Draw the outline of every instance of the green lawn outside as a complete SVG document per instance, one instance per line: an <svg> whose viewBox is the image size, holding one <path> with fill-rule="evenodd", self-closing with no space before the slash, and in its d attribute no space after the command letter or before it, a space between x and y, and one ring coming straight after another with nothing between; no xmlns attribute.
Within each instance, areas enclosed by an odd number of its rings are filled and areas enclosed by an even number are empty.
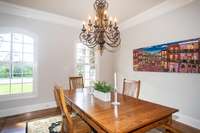
<svg viewBox="0 0 200 133"><path fill-rule="evenodd" d="M28 84L13 84L11 86L11 94L25 93L32 92L32 84L30 83L26 83ZM8 84L0 84L0 95L3 95L10 94L10 85ZM22 85L23 85L23 93L22 90Z"/></svg>

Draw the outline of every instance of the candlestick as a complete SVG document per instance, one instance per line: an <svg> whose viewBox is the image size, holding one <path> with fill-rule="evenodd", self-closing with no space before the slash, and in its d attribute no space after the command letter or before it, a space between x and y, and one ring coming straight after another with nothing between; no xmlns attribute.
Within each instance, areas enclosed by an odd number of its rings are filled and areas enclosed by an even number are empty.
<svg viewBox="0 0 200 133"><path fill-rule="evenodd" d="M117 99L118 95L117 97L118 93L117 95L117 90L115 90L114 93L114 102L112 102L112 105L116 106L120 105L120 102L117 101L118 97Z"/></svg>

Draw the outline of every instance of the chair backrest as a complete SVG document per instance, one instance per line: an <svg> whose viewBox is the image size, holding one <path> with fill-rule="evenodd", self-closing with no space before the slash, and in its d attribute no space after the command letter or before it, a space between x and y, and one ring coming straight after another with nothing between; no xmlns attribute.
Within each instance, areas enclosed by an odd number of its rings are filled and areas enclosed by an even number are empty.
<svg viewBox="0 0 200 133"><path fill-rule="evenodd" d="M122 94L125 95L131 96L137 98L138 99L140 91L140 80L137 81L133 80L128 80L124 79L123 82L123 90Z"/></svg>
<svg viewBox="0 0 200 133"><path fill-rule="evenodd" d="M69 77L69 82L70 90L80 88L84 88L84 86L83 77L81 76L77 76L75 77Z"/></svg>
<svg viewBox="0 0 200 133"><path fill-rule="evenodd" d="M59 87L60 86L56 86L54 87L57 92L60 103L60 108L63 120L64 131L68 133L74 133L73 124L73 122L69 112L67 108L64 95L64 91L63 88Z"/></svg>
<svg viewBox="0 0 200 133"><path fill-rule="evenodd" d="M55 85L54 88L54 97L58 108L60 109L61 107L61 103L59 97L59 88L60 90L59 86Z"/></svg>

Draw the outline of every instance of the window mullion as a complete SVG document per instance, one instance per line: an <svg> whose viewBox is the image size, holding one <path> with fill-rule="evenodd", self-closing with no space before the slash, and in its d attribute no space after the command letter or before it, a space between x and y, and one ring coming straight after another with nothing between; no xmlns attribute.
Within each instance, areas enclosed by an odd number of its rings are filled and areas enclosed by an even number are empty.
<svg viewBox="0 0 200 133"><path fill-rule="evenodd" d="M24 90L23 92L24 87L23 89L24 86L23 81L24 79L23 80L24 75L23 70L24 65L23 67L24 63L24 60L23 62L24 56L24 34L22 37L22 69L21 67L22 71L21 75L22 73L21 86L21 90L23 94Z"/></svg>
<svg viewBox="0 0 200 133"><path fill-rule="evenodd" d="M12 70L12 66L13 54L13 33L9 34L11 35L10 50L10 61L9 65L10 69L9 67L10 71L9 72L9 77L10 83L9 81L10 85L9 90L10 88L9 92L10 91L9 93L11 94L11 91L12 87L11 89L12 83L11 84L12 80L11 82L12 78L13 75L12 72L13 72Z"/></svg>

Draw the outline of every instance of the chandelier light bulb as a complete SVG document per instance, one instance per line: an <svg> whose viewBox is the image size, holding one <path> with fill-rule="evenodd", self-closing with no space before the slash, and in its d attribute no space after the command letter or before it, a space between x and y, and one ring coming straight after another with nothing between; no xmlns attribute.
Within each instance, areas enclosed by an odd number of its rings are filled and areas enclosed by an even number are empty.
<svg viewBox="0 0 200 133"><path fill-rule="evenodd" d="M107 15L107 10L105 10L104 13L104 15Z"/></svg>
<svg viewBox="0 0 200 133"><path fill-rule="evenodd" d="M117 22L117 18L115 16L114 21L116 24Z"/></svg>
<svg viewBox="0 0 200 133"><path fill-rule="evenodd" d="M95 17L95 21L98 19L96 15Z"/></svg>
<svg viewBox="0 0 200 133"><path fill-rule="evenodd" d="M111 23L113 19L112 18L111 16L109 19L109 20Z"/></svg>
<svg viewBox="0 0 200 133"><path fill-rule="evenodd" d="M83 25L84 27L86 23L84 22L86 21L83 21Z"/></svg>
<svg viewBox="0 0 200 133"><path fill-rule="evenodd" d="M91 20L91 16L89 14L88 19Z"/></svg>

